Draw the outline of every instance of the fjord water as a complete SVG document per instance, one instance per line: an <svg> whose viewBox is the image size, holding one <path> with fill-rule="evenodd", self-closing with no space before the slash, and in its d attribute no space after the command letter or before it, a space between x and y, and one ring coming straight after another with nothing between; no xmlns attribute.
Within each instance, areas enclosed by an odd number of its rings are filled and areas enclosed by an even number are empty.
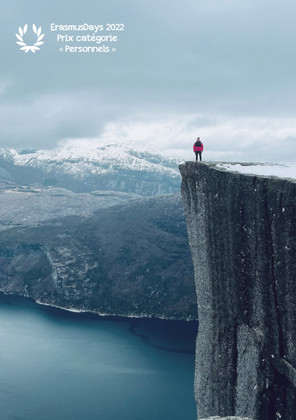
<svg viewBox="0 0 296 420"><path fill-rule="evenodd" d="M191 323L155 320L105 319L89 315L75 314L35 304L29 300L17 297L0 295L0 418L4 420L168 420L192 420L197 417L193 394L194 366L194 344L197 325Z"/></svg>

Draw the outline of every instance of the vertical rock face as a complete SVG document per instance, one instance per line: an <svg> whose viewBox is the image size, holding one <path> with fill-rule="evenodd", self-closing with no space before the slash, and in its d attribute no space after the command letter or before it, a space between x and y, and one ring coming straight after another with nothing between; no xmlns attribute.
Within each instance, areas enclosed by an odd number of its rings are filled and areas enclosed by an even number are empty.
<svg viewBox="0 0 296 420"><path fill-rule="evenodd" d="M182 178L182 194L194 267L198 305L199 331L197 339L195 389L199 418L214 416L239 416L262 420L296 420L296 262L296 231L295 227L296 205L296 183L288 180L247 175L219 170L214 164L188 162L180 167Z"/></svg>

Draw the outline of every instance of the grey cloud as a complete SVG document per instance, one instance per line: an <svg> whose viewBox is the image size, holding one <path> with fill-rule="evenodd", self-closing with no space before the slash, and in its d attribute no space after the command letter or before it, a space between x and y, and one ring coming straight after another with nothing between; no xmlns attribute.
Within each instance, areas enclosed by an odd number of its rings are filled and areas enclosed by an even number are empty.
<svg viewBox="0 0 296 420"><path fill-rule="evenodd" d="M121 120L133 121L135 114L141 113L144 124L157 117L165 122L168 118L179 120L183 115L198 116L171 128L178 134L167 146L179 150L197 134L218 136L217 143L221 140L217 127L220 123L220 117L236 119L242 116L265 116L269 124L273 119L295 114L294 82L296 28L294 22L296 6L292 0L271 0L239 2L235 0L222 0L146 1L89 0L82 2L66 0L61 3L56 0L41 3L34 0L12 2L4 0L3 8L4 12L0 18L1 60L0 79L0 141L2 145L41 147L51 147L63 138L100 136L108 122ZM127 30L121 36L118 52L112 56L90 55L65 55L58 52L54 34L49 31L50 23L76 23L87 22L97 24L108 19L124 21ZM38 54L25 54L19 51L15 41L15 32L20 25L26 22L40 24L46 33L46 42ZM238 146L239 138L235 135L229 139L224 139L236 155L242 151L251 156L249 150ZM263 152L263 142L259 149L267 156L278 156L280 151L267 149ZM293 139L286 137L285 149L292 151ZM284 157L289 154L281 150L280 155ZM212 150L217 150L214 142Z"/></svg>
<svg viewBox="0 0 296 420"><path fill-rule="evenodd" d="M102 100L101 95L96 95L85 92L67 92L63 94L49 94L27 98L24 100L9 102L0 104L0 142L1 146L20 147L24 146L48 148L53 147L62 139L74 137L90 137L99 136L106 122L114 118L114 114L123 113L121 109L117 110L115 105Z"/></svg>

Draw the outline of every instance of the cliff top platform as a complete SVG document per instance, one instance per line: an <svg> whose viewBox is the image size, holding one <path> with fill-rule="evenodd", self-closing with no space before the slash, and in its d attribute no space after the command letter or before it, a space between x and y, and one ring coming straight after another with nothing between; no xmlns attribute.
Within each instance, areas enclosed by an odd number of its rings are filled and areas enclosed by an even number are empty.
<svg viewBox="0 0 296 420"><path fill-rule="evenodd" d="M209 166L218 170L224 171L235 172L250 175L254 175L268 177L274 177L291 180L291 181L296 182L296 163L258 163L250 162L252 163L244 162L216 162L212 161L192 162L191 161L184 164L188 167L189 165L191 168L195 165L205 165Z"/></svg>

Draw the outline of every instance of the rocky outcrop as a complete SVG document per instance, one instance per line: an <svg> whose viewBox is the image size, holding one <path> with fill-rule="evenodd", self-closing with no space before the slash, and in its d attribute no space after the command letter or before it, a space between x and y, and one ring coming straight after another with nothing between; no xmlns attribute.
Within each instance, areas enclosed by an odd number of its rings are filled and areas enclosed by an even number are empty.
<svg viewBox="0 0 296 420"><path fill-rule="evenodd" d="M290 180L229 172L218 169L216 164L188 162L180 167L182 178L182 192L190 244L193 259L198 302L199 331L197 339L195 389L199 418L213 416L244 416L259 420L296 420L296 401L295 397L296 375L296 233L295 221L296 211L296 183Z"/></svg>

